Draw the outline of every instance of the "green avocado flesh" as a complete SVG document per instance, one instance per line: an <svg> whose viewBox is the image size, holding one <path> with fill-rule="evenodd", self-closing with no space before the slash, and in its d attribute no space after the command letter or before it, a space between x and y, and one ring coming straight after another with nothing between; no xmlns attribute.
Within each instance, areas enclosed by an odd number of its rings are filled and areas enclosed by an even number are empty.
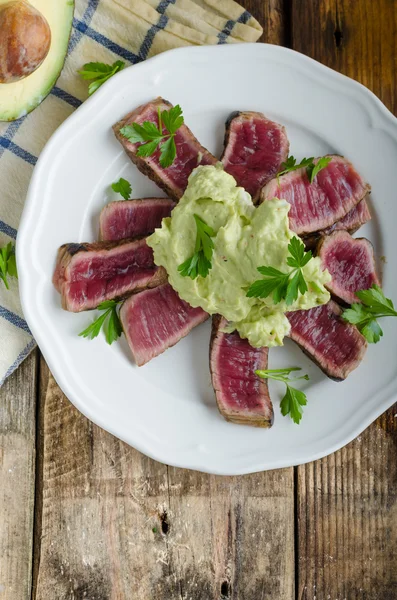
<svg viewBox="0 0 397 600"><path fill-rule="evenodd" d="M12 121L24 116L38 106L49 93L57 80L62 69L67 51L74 10L74 0L30 0L30 4L40 11L47 21L51 30L51 45L48 55L38 69L25 78L12 83L0 84L0 121ZM9 2L9 0L0 0L0 5Z"/></svg>
<svg viewBox="0 0 397 600"><path fill-rule="evenodd" d="M323 285L332 279L327 271L322 269L320 257L312 258L302 270L309 289L303 296L300 292L295 302L287 307L285 301L275 304L271 295L266 298L247 298L247 289L254 281L262 278L257 268L261 266L270 266L286 273L292 270L287 264L289 241L296 235L289 228L288 214L290 206L285 200L274 199L264 202L256 208L253 204L250 196L243 188L237 187L235 180L219 166L199 166L190 176L188 186L183 196L169 217L162 220L162 227L148 238L148 244L153 248L155 263L164 267L167 271L170 283L180 296L193 307L200 307L211 314L219 313L229 321L228 331L236 330L255 347L282 345L284 336L288 335L290 328L285 312L311 308L328 302L330 295ZM215 231L211 268L207 277L183 277L178 270L178 266L194 254L196 235L195 213Z"/></svg>

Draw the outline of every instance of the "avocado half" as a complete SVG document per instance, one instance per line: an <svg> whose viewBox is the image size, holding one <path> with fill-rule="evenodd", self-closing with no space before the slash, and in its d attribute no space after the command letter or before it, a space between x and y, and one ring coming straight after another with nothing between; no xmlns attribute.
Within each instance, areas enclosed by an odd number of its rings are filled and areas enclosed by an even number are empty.
<svg viewBox="0 0 397 600"><path fill-rule="evenodd" d="M24 116L36 108L50 92L59 76L64 64L72 25L74 10L74 0L30 0L30 4L43 14L51 28L51 45L48 54L40 67L27 77L12 83L0 84L0 121L12 121ZM10 0L0 0L0 4L6 4Z"/></svg>

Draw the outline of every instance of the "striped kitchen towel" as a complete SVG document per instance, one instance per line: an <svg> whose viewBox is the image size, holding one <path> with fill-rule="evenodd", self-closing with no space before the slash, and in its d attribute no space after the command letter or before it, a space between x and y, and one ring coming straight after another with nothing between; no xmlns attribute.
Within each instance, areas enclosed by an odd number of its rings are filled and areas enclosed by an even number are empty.
<svg viewBox="0 0 397 600"><path fill-rule="evenodd" d="M262 29L258 22L240 5L233 0L76 0L75 14L66 63L59 79L50 94L40 106L29 115L10 124L0 122L0 247L16 238L18 225L31 175L38 156L44 145L55 130L87 97L87 84L78 76L77 71L84 63L92 61L111 63L119 59L128 64L134 64L170 48L191 45L202 45L247 42L255 42L261 35ZM23 316L19 300L17 280L10 278L10 291L0 282L0 386L36 345Z"/></svg>

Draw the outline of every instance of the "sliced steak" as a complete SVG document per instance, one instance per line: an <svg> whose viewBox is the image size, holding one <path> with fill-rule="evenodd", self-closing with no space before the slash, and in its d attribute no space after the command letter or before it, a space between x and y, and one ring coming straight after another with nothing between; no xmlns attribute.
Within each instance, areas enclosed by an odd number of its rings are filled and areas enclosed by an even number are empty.
<svg viewBox="0 0 397 600"><path fill-rule="evenodd" d="M171 167L163 168L159 162L160 152L159 148L151 157L141 157L136 154L141 143L132 144L120 133L120 129L127 125L135 123L141 124L145 121L149 121L158 125L158 110L169 110L173 105L160 97L148 103L140 106L117 123L113 127L116 136L124 148L131 160L135 163L139 170L150 178L172 198L178 200L182 195L187 185L189 176L194 168L200 165L213 165L219 161L200 144L191 131L186 125L182 125L177 131L175 136L176 150L176 157ZM167 133L164 127L162 132Z"/></svg>
<svg viewBox="0 0 397 600"><path fill-rule="evenodd" d="M164 198L145 198L143 199L111 202L102 209L100 217L100 239L105 240L118 240L148 235L154 232L155 229L161 226L161 222L163 218L169 216L175 204L172 200Z"/></svg>
<svg viewBox="0 0 397 600"><path fill-rule="evenodd" d="M339 221L335 223L333 230L345 230L352 234L356 232L360 227L366 223L371 220L371 216L366 198L361 201ZM325 235L332 232L325 230Z"/></svg>
<svg viewBox="0 0 397 600"><path fill-rule="evenodd" d="M366 351L367 343L365 339L355 326L348 323L341 318L342 309L336 303L331 300L327 304L307 310L286 313L291 326L289 337L299 345L302 349L324 372L329 378L339 381L344 380L360 363Z"/></svg>
<svg viewBox="0 0 397 600"><path fill-rule="evenodd" d="M219 410L226 420L234 423L250 425L258 427L270 427L273 423L273 407L269 394L267 380L260 379L254 372L258 369L266 369L268 362L268 348L253 348L246 339L241 339L237 332L230 333L224 333L220 330L228 323L222 316L214 315L212 321L212 331L210 351L210 367L213 385Z"/></svg>
<svg viewBox="0 0 397 600"><path fill-rule="evenodd" d="M232 113L226 122L226 130L224 144L224 150L221 160L226 171L234 177L238 185L245 188L251 195L254 201L257 200L261 188L273 178L280 170L281 165L288 158L289 144L285 128L281 125L266 118L262 113L249 111L241 112L237 111Z"/></svg>
<svg viewBox="0 0 397 600"><path fill-rule="evenodd" d="M349 161L342 157L334 155L330 163L318 173L314 181L310 183L305 167L281 176L278 183L277 178L268 183L261 191L261 202L275 197L285 199L292 205L289 214L290 228L299 235L305 235L328 228L344 217L366 196L370 189Z"/></svg>
<svg viewBox="0 0 397 600"><path fill-rule="evenodd" d="M123 305L120 311L120 318L125 335L136 364L141 366L171 347L184 337L195 327L206 320L210 316L200 308L193 308L179 297L168 283L153 289L149 289L130 297Z"/></svg>
<svg viewBox="0 0 397 600"><path fill-rule="evenodd" d="M134 241L126 240L115 242L104 242L73 244L66 244L60 247L58 253L56 267L53 278L54 285L61 295L63 308L73 312L78 312L95 308L102 302L106 300L125 298L132 293L141 289L158 285L167 279L166 273L164 269L155 265L153 259L153 252L144 239Z"/></svg>
<svg viewBox="0 0 397 600"><path fill-rule="evenodd" d="M348 304L359 302L355 292L368 289L374 284L381 285L376 270L373 246L366 238L353 239L347 231L337 231L328 236L324 237L318 245L317 252L321 259L323 267L328 269L333 279L325 287L337 298Z"/></svg>
<svg viewBox="0 0 397 600"><path fill-rule="evenodd" d="M366 198L360 202L339 221L338 221L332 226L309 236L304 237L303 240L307 248L314 248L322 237L330 234L334 231L342 230L347 231L351 234L355 233L361 226L371 220L371 216Z"/></svg>

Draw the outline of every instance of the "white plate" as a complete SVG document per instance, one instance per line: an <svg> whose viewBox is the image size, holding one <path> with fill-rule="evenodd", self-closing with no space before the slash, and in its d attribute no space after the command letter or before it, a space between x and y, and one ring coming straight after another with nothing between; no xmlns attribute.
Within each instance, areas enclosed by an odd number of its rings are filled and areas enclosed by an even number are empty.
<svg viewBox="0 0 397 600"><path fill-rule="evenodd" d="M395 276L396 209L397 121L371 92L357 83L296 52L276 46L251 44L185 48L171 51L127 69L114 77L77 110L56 132L40 156L33 176L18 236L18 264L23 312L54 376L66 395L88 418L151 457L168 464L220 474L239 474L299 464L324 456L350 441L396 400L397 319L384 322L385 335L380 344L369 348L362 365L343 383L332 382L290 342L270 352L270 368L299 364L311 377L305 388L309 400L299 427L279 413L280 386L269 384L275 407L275 424L269 431L226 423L218 412L210 382L208 362L209 322L199 327L176 346L140 369L133 364L125 340L109 347L102 336L91 342L76 335L92 320L92 313L74 314L61 310L59 297L51 283L57 249L62 243L95 240L98 232L98 216L101 208L110 200L109 185L122 176L132 182L134 197L159 195L159 190L133 166L112 133L111 125L136 106L159 95L182 106L186 121L203 145L216 155L221 153L225 121L231 110L258 110L286 126L291 145L290 153L298 157L335 153L347 156L372 185L371 206L374 220L359 232L373 241L377 257L387 256L387 263L381 263L385 292L397 300L397 280Z"/></svg>

